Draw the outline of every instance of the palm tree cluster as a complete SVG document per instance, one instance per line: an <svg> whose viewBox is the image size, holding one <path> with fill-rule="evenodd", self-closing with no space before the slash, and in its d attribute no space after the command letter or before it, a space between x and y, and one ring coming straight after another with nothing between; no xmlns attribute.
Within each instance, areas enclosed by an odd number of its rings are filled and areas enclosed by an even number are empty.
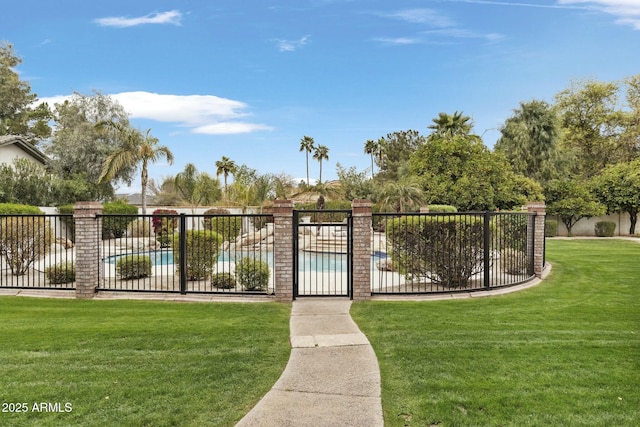
<svg viewBox="0 0 640 427"><path fill-rule="evenodd" d="M306 155L306 181L308 187L310 185L309 174L309 154L313 151L313 158L319 161L320 170L319 171L319 178L318 182L322 184L322 164L323 160L329 160L329 155L328 157L329 149L327 146L321 145L316 146L313 138L308 136L304 136L300 142L300 147L299 151L302 152L304 151Z"/></svg>

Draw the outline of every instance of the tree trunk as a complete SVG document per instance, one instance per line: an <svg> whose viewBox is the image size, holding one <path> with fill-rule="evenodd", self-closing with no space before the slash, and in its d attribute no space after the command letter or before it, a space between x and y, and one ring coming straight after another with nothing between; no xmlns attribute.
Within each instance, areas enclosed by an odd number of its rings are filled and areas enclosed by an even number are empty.
<svg viewBox="0 0 640 427"><path fill-rule="evenodd" d="M148 174L146 161L144 161L142 166L141 181L141 192L142 214L145 215L146 213L146 191L148 180Z"/></svg>
<svg viewBox="0 0 640 427"><path fill-rule="evenodd" d="M635 230L637 221L638 211L633 211L635 212L629 212L630 220L630 232L629 230L630 235L635 235Z"/></svg>

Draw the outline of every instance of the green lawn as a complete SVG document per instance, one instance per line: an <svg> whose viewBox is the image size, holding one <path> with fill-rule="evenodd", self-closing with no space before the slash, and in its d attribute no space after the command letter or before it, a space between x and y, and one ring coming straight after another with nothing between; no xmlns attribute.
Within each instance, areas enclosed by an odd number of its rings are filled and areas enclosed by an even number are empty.
<svg viewBox="0 0 640 427"><path fill-rule="evenodd" d="M205 303L192 304L142 301L92 301L2 297L0 301L0 398L4 412L0 412L0 425L23 426L232 426L275 384L286 364L291 349L288 344L290 306L270 303L259 304ZM5 412L16 410L15 403L27 406L27 413ZM41 402L51 404L46 409L61 412L37 412Z"/></svg>
<svg viewBox="0 0 640 427"><path fill-rule="evenodd" d="M640 426L640 243L610 240L549 240L547 248L547 259L554 264L551 276L537 287L505 296L465 300L432 302L369 302L352 305L352 316L371 341L380 362L385 426Z"/></svg>

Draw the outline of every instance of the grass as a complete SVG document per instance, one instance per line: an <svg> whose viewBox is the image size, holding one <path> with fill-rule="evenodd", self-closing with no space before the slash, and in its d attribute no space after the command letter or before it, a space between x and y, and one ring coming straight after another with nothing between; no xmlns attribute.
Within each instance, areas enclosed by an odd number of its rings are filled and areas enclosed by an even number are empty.
<svg viewBox="0 0 640 427"><path fill-rule="evenodd" d="M501 297L435 302L369 302L352 305L352 316L369 339L377 354L381 368L383 408L386 426L640 426L640 243L615 240L549 240L547 246L547 259L554 265L550 277L537 287Z"/></svg>
<svg viewBox="0 0 640 427"><path fill-rule="evenodd" d="M104 301L58 300L12 297L1 297L0 302L0 400L7 411L9 403L27 403L27 413L0 412L0 425L23 426L81 425L86 426L232 426L275 384L285 366L291 351L288 344L290 306L278 304L197 303L193 304L141 301ZM37 412L40 402L51 403L52 409L61 412Z"/></svg>

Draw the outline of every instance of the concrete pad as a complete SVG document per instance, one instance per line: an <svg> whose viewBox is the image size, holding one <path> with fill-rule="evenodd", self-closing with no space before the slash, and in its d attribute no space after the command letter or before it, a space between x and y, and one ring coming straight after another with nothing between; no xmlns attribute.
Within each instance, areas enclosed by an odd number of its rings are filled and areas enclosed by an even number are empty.
<svg viewBox="0 0 640 427"><path fill-rule="evenodd" d="M316 348L317 344L314 336L303 336L300 335L296 336L291 336L290 341L292 348Z"/></svg>
<svg viewBox="0 0 640 427"><path fill-rule="evenodd" d="M351 300L343 298L331 298L313 299L299 299L294 302L292 309L292 316L305 315L314 315L349 314L351 304Z"/></svg>
<svg viewBox="0 0 640 427"><path fill-rule="evenodd" d="M291 336L302 335L314 335L321 334L326 335L349 334L360 333L359 329L348 314L340 314L326 315L300 315L292 316L290 322Z"/></svg>
<svg viewBox="0 0 640 427"><path fill-rule="evenodd" d="M364 396L380 398L380 376L378 364L373 349L369 346L344 346L342 347L305 348L294 348L291 353L291 357L282 375L273 388L277 390L327 394L336 394L348 396Z"/></svg>
<svg viewBox="0 0 640 427"><path fill-rule="evenodd" d="M383 416L378 397L368 397L321 394L272 390L235 426L240 427L378 427L383 427Z"/></svg>
<svg viewBox="0 0 640 427"><path fill-rule="evenodd" d="M317 347L326 347L347 346L370 345L369 341L364 334L360 333L355 333L353 334L325 335L318 335L314 336Z"/></svg>

